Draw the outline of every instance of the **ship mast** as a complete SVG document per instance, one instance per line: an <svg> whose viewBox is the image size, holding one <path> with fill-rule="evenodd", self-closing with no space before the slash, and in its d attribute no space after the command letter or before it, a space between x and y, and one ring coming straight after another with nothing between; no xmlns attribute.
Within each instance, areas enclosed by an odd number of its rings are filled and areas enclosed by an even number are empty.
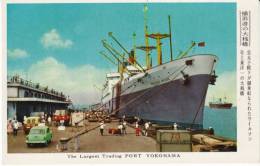
<svg viewBox="0 0 260 166"><path fill-rule="evenodd" d="M151 34L147 36L154 39L156 39L157 47L157 51L158 65L161 65L162 63L162 53L161 48L162 42L161 44L161 39L166 38L170 36L169 34L163 34L158 33L154 34Z"/></svg>
<svg viewBox="0 0 260 166"><path fill-rule="evenodd" d="M168 19L169 29L169 33L170 47L170 58L172 62L173 60L173 56L172 43L172 38L171 25L171 19L170 15L168 15Z"/></svg>
<svg viewBox="0 0 260 166"><path fill-rule="evenodd" d="M157 39L156 40L157 46L157 53L158 65L161 65L162 63L162 53L161 48L162 42L161 44L161 39L169 37L170 38L170 42L171 58L171 62L173 59L172 54L172 50L171 33L170 16L168 16L169 30L169 34L162 34L158 33L154 34L150 34L148 33L147 18L147 14L148 8L146 4L144 6L144 22L145 40L145 47L140 47L140 49L146 48L145 49L146 53L146 63L147 69L150 69L152 67L151 64L150 51L155 48L150 46L149 45L149 38Z"/></svg>
<svg viewBox="0 0 260 166"><path fill-rule="evenodd" d="M146 54L146 65L147 69L150 69L151 65L150 67L150 56L149 51L150 53L149 46L148 32L147 19L147 14L148 8L146 4L144 6L144 26L145 38L145 42L146 50L145 48Z"/></svg>
<svg viewBox="0 0 260 166"><path fill-rule="evenodd" d="M136 67L136 34L134 31L133 36L133 52L134 56L133 54L134 58L133 56L134 60L134 64Z"/></svg>
<svg viewBox="0 0 260 166"><path fill-rule="evenodd" d="M145 46L137 46L136 48L141 50L144 51L145 51L146 59L146 66L147 70L151 68L152 66L152 58L150 57L150 53L153 49L157 49L156 48L155 46L149 46L148 28L147 23L147 14L148 8L146 4L144 6L143 12L144 10L144 32L145 42Z"/></svg>

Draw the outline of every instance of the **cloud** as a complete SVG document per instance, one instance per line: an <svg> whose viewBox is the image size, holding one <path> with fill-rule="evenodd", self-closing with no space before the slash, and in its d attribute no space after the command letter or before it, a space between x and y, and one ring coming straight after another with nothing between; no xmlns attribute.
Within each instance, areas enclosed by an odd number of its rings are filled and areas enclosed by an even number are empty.
<svg viewBox="0 0 260 166"><path fill-rule="evenodd" d="M227 71L218 75L217 82L216 80L216 85L210 85L208 91L206 101L205 105L206 104L207 106L209 102L213 100L213 96L214 97L216 101L217 98L222 98L226 97L227 102L232 102L234 106L235 104L236 106L236 85L237 87L236 78L236 72L234 71Z"/></svg>
<svg viewBox="0 0 260 166"><path fill-rule="evenodd" d="M46 48L68 48L72 46L73 44L73 42L71 40L67 39L63 39L60 35L56 29L52 29L48 32L47 32L42 36L40 41L42 45Z"/></svg>
<svg viewBox="0 0 260 166"><path fill-rule="evenodd" d="M20 58L25 58L29 56L28 52L22 49L17 48L12 50L8 49L7 52L8 57L15 59Z"/></svg>
<svg viewBox="0 0 260 166"><path fill-rule="evenodd" d="M107 71L103 69L96 68L95 66L89 65L84 65L73 68L69 67L65 64L61 63L52 57L47 57L47 58L32 65L30 67L27 72L28 79L43 86L48 86L48 88L52 88L58 91L62 91L67 95L69 95L73 102L73 104L87 104L87 105L96 103L100 102L101 96L101 91L94 88L94 84L100 87L104 84L105 78ZM21 72L22 75L25 72ZM12 73L11 71L8 73Z"/></svg>

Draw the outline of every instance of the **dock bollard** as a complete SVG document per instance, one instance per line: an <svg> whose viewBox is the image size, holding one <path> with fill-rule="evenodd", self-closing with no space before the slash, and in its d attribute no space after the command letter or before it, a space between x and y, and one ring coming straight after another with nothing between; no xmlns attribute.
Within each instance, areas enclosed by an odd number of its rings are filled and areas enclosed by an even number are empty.
<svg viewBox="0 0 260 166"><path fill-rule="evenodd" d="M75 140L75 145L74 143L75 147L74 146L76 152L77 151L79 150L79 136L77 136L73 139Z"/></svg>
<svg viewBox="0 0 260 166"><path fill-rule="evenodd" d="M60 150L63 151L68 149L68 144L67 146L69 139L70 138L60 138Z"/></svg>

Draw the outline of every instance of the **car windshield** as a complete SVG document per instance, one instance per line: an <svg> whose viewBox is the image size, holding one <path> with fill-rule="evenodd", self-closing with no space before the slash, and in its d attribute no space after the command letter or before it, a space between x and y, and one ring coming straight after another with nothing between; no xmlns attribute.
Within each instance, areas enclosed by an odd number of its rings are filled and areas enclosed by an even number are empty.
<svg viewBox="0 0 260 166"><path fill-rule="evenodd" d="M44 113L44 112L31 112L30 116L33 117L40 117L45 114Z"/></svg>
<svg viewBox="0 0 260 166"><path fill-rule="evenodd" d="M58 110L56 110L54 114L55 115L60 115L60 111Z"/></svg>
<svg viewBox="0 0 260 166"><path fill-rule="evenodd" d="M66 113L66 111L65 110L61 110L60 113L63 117Z"/></svg>
<svg viewBox="0 0 260 166"><path fill-rule="evenodd" d="M59 116L59 115L63 116L67 114L67 111L65 110L56 110L54 114L55 115Z"/></svg>
<svg viewBox="0 0 260 166"><path fill-rule="evenodd" d="M45 130L43 129L31 129L30 134L45 134Z"/></svg>

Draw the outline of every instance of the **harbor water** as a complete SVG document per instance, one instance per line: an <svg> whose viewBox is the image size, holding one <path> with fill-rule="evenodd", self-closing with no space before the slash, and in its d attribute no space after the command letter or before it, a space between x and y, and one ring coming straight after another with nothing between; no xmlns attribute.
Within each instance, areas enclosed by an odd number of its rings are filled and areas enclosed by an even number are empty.
<svg viewBox="0 0 260 166"><path fill-rule="evenodd" d="M205 106L204 109L203 124L203 128L205 129L209 129L207 128L212 127L214 130L216 136L218 136L228 138L233 140L237 140L237 107L233 107L230 109L219 109L211 108L207 106ZM174 123L172 122L158 121L154 122L163 125L171 125ZM182 124L178 123L179 126L182 126L180 125Z"/></svg>
<svg viewBox="0 0 260 166"><path fill-rule="evenodd" d="M209 107L206 106L204 109L204 120L203 124L204 128L213 127L215 132L215 135L233 139L236 140L237 140L237 107L233 107L230 109L213 109Z"/></svg>

